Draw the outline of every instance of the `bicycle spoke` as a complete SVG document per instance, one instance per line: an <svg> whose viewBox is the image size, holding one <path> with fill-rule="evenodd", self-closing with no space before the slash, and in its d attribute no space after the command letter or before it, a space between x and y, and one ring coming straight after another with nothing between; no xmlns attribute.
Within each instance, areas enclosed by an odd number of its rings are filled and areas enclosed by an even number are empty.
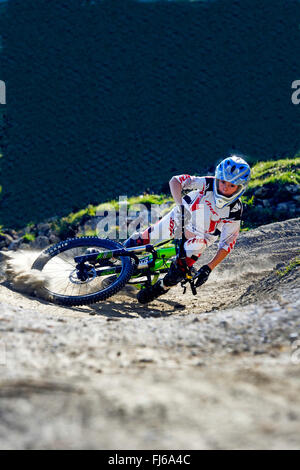
<svg viewBox="0 0 300 470"><path fill-rule="evenodd" d="M45 259L42 256L41 263L36 263L37 268L33 264L33 269L39 269L46 277L45 289L55 297L56 295L58 303L68 305L79 305L90 302L95 294L95 301L101 300L101 291L105 291L103 299L109 296L108 288L115 283L118 284L120 275L125 280L124 275L126 275L128 281L131 273L129 259L119 258L112 260L101 260L101 262L92 259L80 264L81 267L77 269L76 257L83 256L89 251L94 249L101 253L118 247L120 246L110 241L95 239L95 246L90 238L81 240L76 239L68 240L61 251L61 245L57 245L57 249L49 252L50 256ZM111 295L116 291L111 290ZM123 269L125 264L126 270ZM119 270L118 274L115 270ZM103 281L107 281L106 285Z"/></svg>

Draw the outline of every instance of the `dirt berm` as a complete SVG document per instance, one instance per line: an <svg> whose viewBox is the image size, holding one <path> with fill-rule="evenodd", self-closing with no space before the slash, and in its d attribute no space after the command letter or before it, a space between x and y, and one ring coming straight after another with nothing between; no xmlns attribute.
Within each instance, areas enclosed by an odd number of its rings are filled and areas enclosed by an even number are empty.
<svg viewBox="0 0 300 470"><path fill-rule="evenodd" d="M272 224L241 234L233 252L213 273L195 298L189 291L183 296L181 287L177 286L164 297L146 307L138 304L133 291L126 289L108 301L88 307L70 308L57 307L30 295L18 292L5 279L5 269L0 290L0 449L296 449L300 447L300 331L299 267L297 263L280 276L277 271L283 271L299 254L300 218ZM198 263L204 264L214 250L210 250ZM37 256L28 252L23 258Z"/></svg>

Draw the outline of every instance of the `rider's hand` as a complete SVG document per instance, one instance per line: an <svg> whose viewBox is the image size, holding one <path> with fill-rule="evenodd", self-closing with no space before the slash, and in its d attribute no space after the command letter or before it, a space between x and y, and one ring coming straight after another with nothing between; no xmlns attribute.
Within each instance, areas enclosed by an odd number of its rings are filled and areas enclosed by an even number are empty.
<svg viewBox="0 0 300 470"><path fill-rule="evenodd" d="M203 265L199 270L195 276L196 280L195 285L195 287L199 287L200 286L206 282L211 272L211 268L207 265Z"/></svg>

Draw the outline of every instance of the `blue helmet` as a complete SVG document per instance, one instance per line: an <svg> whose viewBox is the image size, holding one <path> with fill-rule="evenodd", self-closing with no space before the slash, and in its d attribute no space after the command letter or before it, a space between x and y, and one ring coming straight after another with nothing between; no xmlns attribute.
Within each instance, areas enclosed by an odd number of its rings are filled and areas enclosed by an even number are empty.
<svg viewBox="0 0 300 470"><path fill-rule="evenodd" d="M215 199L216 207L221 208L226 207L242 196L242 194L246 191L248 184L250 180L250 174L251 172L250 167L246 161L240 157L235 155L232 155L221 162L217 167L215 173L214 187L213 190ZM238 188L233 195L228 197L218 192L219 180L227 181L238 186Z"/></svg>

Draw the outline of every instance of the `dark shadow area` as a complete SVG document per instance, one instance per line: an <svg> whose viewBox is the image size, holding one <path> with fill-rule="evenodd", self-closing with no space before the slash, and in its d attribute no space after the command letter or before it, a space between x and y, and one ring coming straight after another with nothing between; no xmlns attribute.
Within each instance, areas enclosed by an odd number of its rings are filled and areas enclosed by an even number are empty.
<svg viewBox="0 0 300 470"><path fill-rule="evenodd" d="M140 3L132 0L82 1L9 0L6 12L1 12L0 21L3 48L0 58L1 80L5 80L7 97L1 142L3 157L1 164L1 182L3 189L0 204L1 225L19 227L31 221L35 222L124 195L140 194L147 189L159 192L173 174L205 172L231 149L237 149L249 155L250 160L292 157L299 148L299 108L291 103L291 83L300 78L298 62L300 54L299 34L300 4L297 0L221 0L213 2L166 2Z"/></svg>

